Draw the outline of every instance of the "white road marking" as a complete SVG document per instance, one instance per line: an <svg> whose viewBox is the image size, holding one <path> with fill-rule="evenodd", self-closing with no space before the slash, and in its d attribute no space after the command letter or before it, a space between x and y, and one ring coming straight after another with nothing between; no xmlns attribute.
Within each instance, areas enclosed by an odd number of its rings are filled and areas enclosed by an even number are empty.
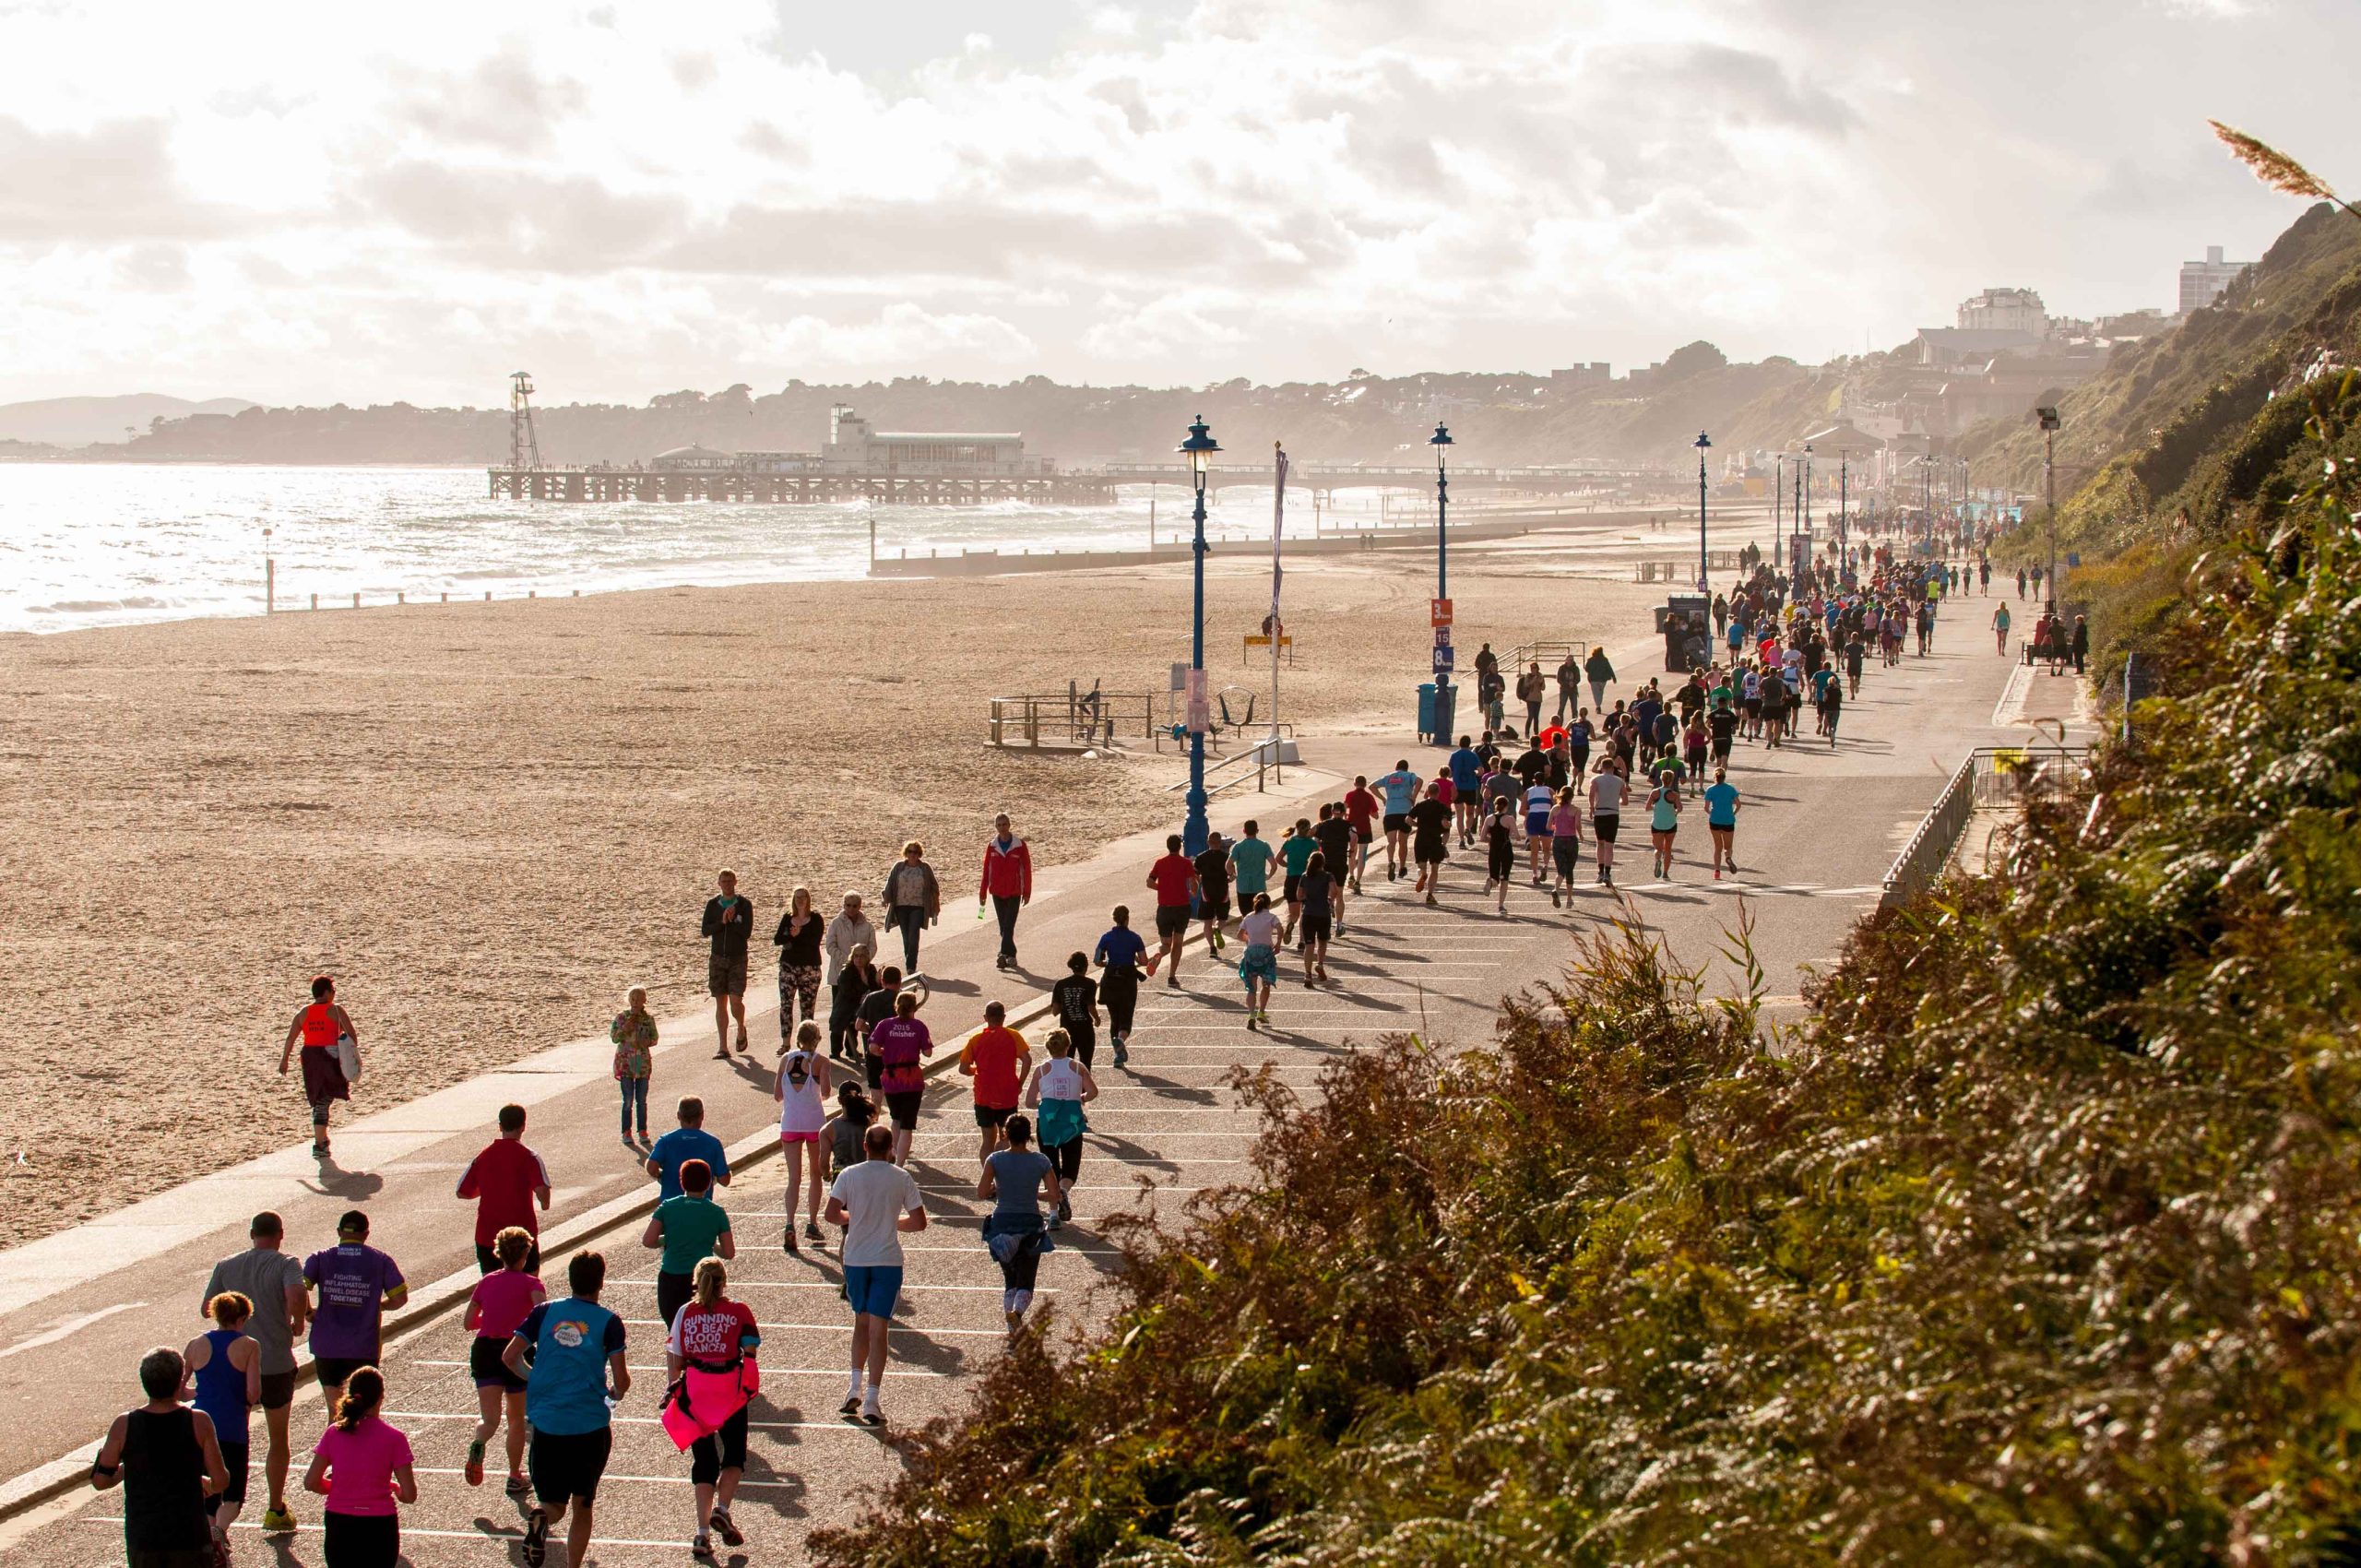
<svg viewBox="0 0 2361 1568"><path fill-rule="evenodd" d="M51 1329L36 1334L0 1349L0 1360L56 1343L98 1322L121 1313L140 1309L148 1305L146 1301L131 1301L115 1304L65 1322Z"/></svg>

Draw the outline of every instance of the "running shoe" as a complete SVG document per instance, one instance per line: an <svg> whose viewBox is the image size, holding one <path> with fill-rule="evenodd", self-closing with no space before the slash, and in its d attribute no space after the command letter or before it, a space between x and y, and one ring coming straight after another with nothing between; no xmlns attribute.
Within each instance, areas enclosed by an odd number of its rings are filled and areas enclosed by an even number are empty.
<svg viewBox="0 0 2361 1568"><path fill-rule="evenodd" d="M1113 1041L1114 1063L1119 1068L1124 1066L1128 1060L1128 1052L1125 1041L1120 1037Z"/></svg>
<svg viewBox="0 0 2361 1568"><path fill-rule="evenodd" d="M744 1540L743 1533L735 1526L727 1508L716 1506L710 1516L710 1527L713 1533L719 1535L724 1544L732 1547L742 1545Z"/></svg>
<svg viewBox="0 0 2361 1568"><path fill-rule="evenodd" d="M1562 898L1560 890L1553 886L1550 895L1553 908L1561 907Z"/></svg>
<svg viewBox="0 0 2361 1568"><path fill-rule="evenodd" d="M807 1219L803 1231L803 1238L817 1244L825 1241L824 1234L816 1221ZM730 1544L738 1544L732 1540Z"/></svg>
<svg viewBox="0 0 2361 1568"><path fill-rule="evenodd" d="M267 1533L285 1533L296 1530L297 1523L291 1511L283 1507L276 1508L266 1508L261 1516L260 1528Z"/></svg>
<svg viewBox="0 0 2361 1568"><path fill-rule="evenodd" d="M484 1477L484 1462L486 1444L482 1440L474 1440L469 1443L464 1467L464 1477L467 1486L477 1487L482 1483Z"/></svg>
<svg viewBox="0 0 2361 1568"><path fill-rule="evenodd" d="M1062 1195L1057 1207L1057 1217L1062 1222L1070 1222L1073 1217L1070 1198Z"/></svg>
<svg viewBox="0 0 2361 1568"><path fill-rule="evenodd" d="M546 1541L549 1523L546 1512L536 1506L528 1515L521 1548L522 1560L528 1568L541 1568L546 1557Z"/></svg>
<svg viewBox="0 0 2361 1568"><path fill-rule="evenodd" d="M782 1243L783 1250L789 1255L800 1256L801 1253L795 1231L790 1221L783 1233Z"/></svg>
<svg viewBox="0 0 2361 1568"><path fill-rule="evenodd" d="M839 1407L839 1414L848 1417L858 1416L861 1402L860 1395L855 1394L847 1397Z"/></svg>
<svg viewBox="0 0 2361 1568"><path fill-rule="evenodd" d="M1428 893L1425 897L1425 906L1433 907L1437 906L1438 901L1433 893Z"/></svg>
<svg viewBox="0 0 2361 1568"><path fill-rule="evenodd" d="M862 1424L874 1428L884 1428L886 1424L886 1419L875 1403L872 1402L864 1408L859 1418Z"/></svg>
<svg viewBox="0 0 2361 1568"><path fill-rule="evenodd" d="M1256 1030L1258 1015L1250 1011L1245 1021L1245 1027L1251 1032Z"/></svg>
<svg viewBox="0 0 2361 1568"><path fill-rule="evenodd" d="M691 1555L699 1561L711 1562L715 1560L715 1553L708 1534L701 1531L694 1536L690 1545Z"/></svg>
<svg viewBox="0 0 2361 1568"><path fill-rule="evenodd" d="M530 1485L527 1477L521 1474L512 1473L504 1483L504 1491L509 1498L521 1500L530 1494Z"/></svg>
<svg viewBox="0 0 2361 1568"><path fill-rule="evenodd" d="M232 1559L231 1543L225 1536L217 1536L213 1538L211 1557L212 1568L231 1568Z"/></svg>

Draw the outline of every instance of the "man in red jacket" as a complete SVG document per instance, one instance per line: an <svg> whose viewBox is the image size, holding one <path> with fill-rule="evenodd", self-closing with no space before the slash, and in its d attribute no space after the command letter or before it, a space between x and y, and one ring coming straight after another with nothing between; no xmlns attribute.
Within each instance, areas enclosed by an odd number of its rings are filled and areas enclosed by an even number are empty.
<svg viewBox="0 0 2361 1568"><path fill-rule="evenodd" d="M1002 941L996 965L1002 970L1014 968L1017 956L1014 936L1019 909L1029 901L1032 890L1029 851L1026 842L1013 834L1010 817L1003 814L995 817L995 833L985 848L979 896L979 913L989 897L997 915Z"/></svg>

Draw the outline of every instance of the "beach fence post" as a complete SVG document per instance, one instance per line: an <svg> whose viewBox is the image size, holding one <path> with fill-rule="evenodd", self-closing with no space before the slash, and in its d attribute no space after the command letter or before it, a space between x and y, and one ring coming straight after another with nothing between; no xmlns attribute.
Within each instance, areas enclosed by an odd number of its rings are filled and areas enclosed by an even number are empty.
<svg viewBox="0 0 2361 1568"><path fill-rule="evenodd" d="M317 593L312 593L310 597L310 608L315 612L319 607L319 597Z"/></svg>
<svg viewBox="0 0 2361 1568"><path fill-rule="evenodd" d="M275 612L275 559L271 552L272 528L266 526L263 530L266 553L266 616Z"/></svg>
<svg viewBox="0 0 2361 1568"><path fill-rule="evenodd" d="M406 590L397 590L397 605L406 605Z"/></svg>
<svg viewBox="0 0 2361 1568"><path fill-rule="evenodd" d="M358 610L361 606L361 594L357 591L352 594L352 608Z"/></svg>

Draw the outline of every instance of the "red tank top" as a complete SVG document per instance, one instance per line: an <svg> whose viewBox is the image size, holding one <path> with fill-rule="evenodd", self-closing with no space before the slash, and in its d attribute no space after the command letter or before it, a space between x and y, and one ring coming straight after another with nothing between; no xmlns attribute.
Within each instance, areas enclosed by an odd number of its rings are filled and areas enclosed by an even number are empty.
<svg viewBox="0 0 2361 1568"><path fill-rule="evenodd" d="M314 1003L308 1005L303 1016L302 1029L302 1045L307 1049L334 1050L339 1034L332 1004Z"/></svg>

